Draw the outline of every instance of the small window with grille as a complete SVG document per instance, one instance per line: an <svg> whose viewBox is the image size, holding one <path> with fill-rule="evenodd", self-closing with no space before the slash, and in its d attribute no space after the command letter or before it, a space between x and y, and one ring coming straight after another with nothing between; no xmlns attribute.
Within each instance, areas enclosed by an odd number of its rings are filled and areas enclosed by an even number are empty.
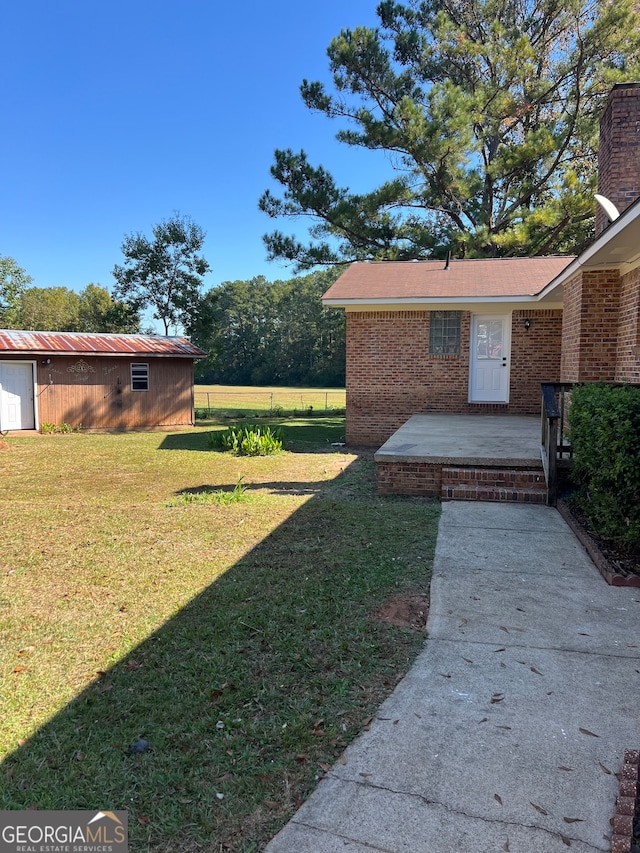
<svg viewBox="0 0 640 853"><path fill-rule="evenodd" d="M429 351L430 355L460 355L461 318L461 311L431 311L430 316L430 334Z"/></svg>
<svg viewBox="0 0 640 853"><path fill-rule="evenodd" d="M131 363L131 387L132 391L149 391L149 367L148 363Z"/></svg>

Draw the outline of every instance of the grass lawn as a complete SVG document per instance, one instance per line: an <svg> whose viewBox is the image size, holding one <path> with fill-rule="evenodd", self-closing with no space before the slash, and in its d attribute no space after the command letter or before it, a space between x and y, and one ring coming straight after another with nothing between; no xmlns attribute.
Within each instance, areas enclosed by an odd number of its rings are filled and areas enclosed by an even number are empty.
<svg viewBox="0 0 640 853"><path fill-rule="evenodd" d="M0 809L128 809L131 852L183 853L260 850L288 819L406 671L422 646L425 634L389 624L375 616L382 604L407 594L427 594L439 510L437 504L419 500L376 497L373 460L330 445L344 434L343 420L314 418L308 422L284 422L287 451L271 457L239 458L208 450L207 433L215 423L179 433L81 434L10 438L1 453L0 597ZM222 500L241 478L246 490L235 500Z"/></svg>
<svg viewBox="0 0 640 853"><path fill-rule="evenodd" d="M278 411L291 415L292 413L303 414L311 408L315 414L331 414L332 410L339 410L343 416L346 403L346 392L344 388L338 389L238 386L204 385L195 385L195 402L196 412L211 410L219 416L223 414L232 415L242 414L248 416Z"/></svg>

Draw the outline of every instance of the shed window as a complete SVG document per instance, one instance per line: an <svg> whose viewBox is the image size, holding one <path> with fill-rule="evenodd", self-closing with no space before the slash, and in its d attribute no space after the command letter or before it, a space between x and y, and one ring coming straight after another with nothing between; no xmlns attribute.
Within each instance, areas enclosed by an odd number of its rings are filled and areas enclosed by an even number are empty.
<svg viewBox="0 0 640 853"><path fill-rule="evenodd" d="M460 355L461 311L431 311L430 316L430 334L429 351L430 355Z"/></svg>
<svg viewBox="0 0 640 853"><path fill-rule="evenodd" d="M148 363L131 363L131 389L134 391L149 391L149 367Z"/></svg>

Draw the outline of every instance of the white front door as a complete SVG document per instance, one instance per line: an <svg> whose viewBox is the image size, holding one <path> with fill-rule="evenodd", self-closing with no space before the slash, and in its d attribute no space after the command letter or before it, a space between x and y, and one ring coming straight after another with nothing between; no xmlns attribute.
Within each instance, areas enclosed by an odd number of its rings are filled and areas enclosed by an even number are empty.
<svg viewBox="0 0 640 853"><path fill-rule="evenodd" d="M506 403L509 399L509 376L511 315L496 316L474 315L472 319L469 400L473 402L487 402Z"/></svg>
<svg viewBox="0 0 640 853"><path fill-rule="evenodd" d="M33 369L32 363L16 362L2 362L0 366L0 430L19 430L35 428Z"/></svg>

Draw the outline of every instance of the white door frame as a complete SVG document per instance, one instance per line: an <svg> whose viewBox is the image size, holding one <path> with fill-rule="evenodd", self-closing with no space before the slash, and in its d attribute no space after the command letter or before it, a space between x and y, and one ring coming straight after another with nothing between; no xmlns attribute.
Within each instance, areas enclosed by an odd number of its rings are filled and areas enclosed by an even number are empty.
<svg viewBox="0 0 640 853"><path fill-rule="evenodd" d="M511 336L512 314L505 314L493 313L491 314L473 314L471 318L471 329L469 375L469 403L509 403L511 350ZM476 388L476 374L480 361L477 357L477 340L479 323L489 321L502 321L502 345L500 353L496 358L487 357L486 362L489 367L492 363L494 370L499 370L500 385L497 389L495 385L484 390Z"/></svg>
<svg viewBox="0 0 640 853"><path fill-rule="evenodd" d="M0 365L6 364L11 365L19 364L26 365L30 365L32 370L32 386L33 398L31 402L33 413L33 420L34 424L33 429L39 429L39 422L37 398L38 398L37 379L37 363L35 360L23 359L5 359L0 361ZM0 430L5 430L4 426L0 421ZM1 417L1 401L0 403L0 419Z"/></svg>

